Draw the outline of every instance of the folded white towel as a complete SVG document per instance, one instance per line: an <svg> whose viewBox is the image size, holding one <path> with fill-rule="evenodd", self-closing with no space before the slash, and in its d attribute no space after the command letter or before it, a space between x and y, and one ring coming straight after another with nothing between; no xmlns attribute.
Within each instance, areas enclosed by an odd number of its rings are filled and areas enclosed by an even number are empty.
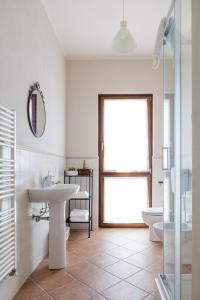
<svg viewBox="0 0 200 300"><path fill-rule="evenodd" d="M88 222L89 217L88 216L86 217L81 217L83 218L79 217L81 218L75 217L70 217L70 221L73 222Z"/></svg>
<svg viewBox="0 0 200 300"><path fill-rule="evenodd" d="M70 217L72 217L83 218L88 217L89 213L89 211L87 210L77 209L73 209L70 213Z"/></svg>
<svg viewBox="0 0 200 300"><path fill-rule="evenodd" d="M71 197L70 199L88 199L89 197L89 193L86 191L81 191L74 193Z"/></svg>

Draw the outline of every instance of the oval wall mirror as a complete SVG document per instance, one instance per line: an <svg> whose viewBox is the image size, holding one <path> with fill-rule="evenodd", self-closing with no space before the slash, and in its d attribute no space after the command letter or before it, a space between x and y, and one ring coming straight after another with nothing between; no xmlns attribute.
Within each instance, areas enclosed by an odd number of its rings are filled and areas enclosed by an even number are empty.
<svg viewBox="0 0 200 300"><path fill-rule="evenodd" d="M42 136L44 132L46 123L46 115L45 104L43 94L40 88L39 82L35 82L31 87L29 91L28 102L27 109L29 125L31 130L34 135L34 136L38 138Z"/></svg>

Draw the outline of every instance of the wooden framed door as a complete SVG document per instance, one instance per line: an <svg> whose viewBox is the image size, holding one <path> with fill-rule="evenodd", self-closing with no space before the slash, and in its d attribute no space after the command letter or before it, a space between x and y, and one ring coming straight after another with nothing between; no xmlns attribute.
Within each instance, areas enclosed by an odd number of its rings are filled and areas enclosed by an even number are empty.
<svg viewBox="0 0 200 300"><path fill-rule="evenodd" d="M141 215L142 209L152 206L152 118L153 96L150 94L112 95L99 95L99 176L99 225L102 227L145 227Z"/></svg>

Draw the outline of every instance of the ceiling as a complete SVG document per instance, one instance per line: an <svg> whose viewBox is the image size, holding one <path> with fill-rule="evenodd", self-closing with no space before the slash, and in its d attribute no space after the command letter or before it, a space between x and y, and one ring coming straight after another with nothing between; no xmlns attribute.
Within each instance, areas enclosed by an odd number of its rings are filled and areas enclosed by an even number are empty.
<svg viewBox="0 0 200 300"><path fill-rule="evenodd" d="M42 0L43 4L60 44L67 59L114 59L118 58L125 59L133 58L138 59L142 58L144 59L152 57L157 31L161 18L167 14L171 0L125 0L125 18L128 23L128 28L136 40L138 46L136 51L131 54L124 54L120 55L113 52L111 46L112 40L119 28L119 24L122 17L122 0Z"/></svg>

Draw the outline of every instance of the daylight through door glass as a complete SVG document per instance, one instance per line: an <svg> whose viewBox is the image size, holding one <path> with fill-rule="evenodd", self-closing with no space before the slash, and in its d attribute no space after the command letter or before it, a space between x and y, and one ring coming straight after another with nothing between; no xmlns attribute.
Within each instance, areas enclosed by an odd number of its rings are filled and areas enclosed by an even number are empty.
<svg viewBox="0 0 200 300"><path fill-rule="evenodd" d="M148 120L147 99L138 99L106 100L105 98L104 109L104 171L128 172L133 171L145 171L149 169L148 146Z"/></svg>

